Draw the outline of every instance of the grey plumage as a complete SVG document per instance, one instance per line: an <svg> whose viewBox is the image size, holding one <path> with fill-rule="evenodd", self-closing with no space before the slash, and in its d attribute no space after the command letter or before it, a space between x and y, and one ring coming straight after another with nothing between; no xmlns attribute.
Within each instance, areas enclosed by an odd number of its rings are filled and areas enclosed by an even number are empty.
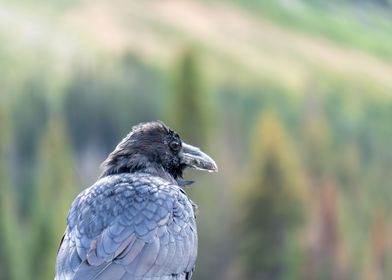
<svg viewBox="0 0 392 280"><path fill-rule="evenodd" d="M181 142L181 151L176 145L174 150L170 148L164 149L172 141L180 141L179 136L161 123L148 123L136 127L117 147L108 158L107 165L102 177L92 186L79 194L72 204L67 220L67 227L58 252L55 280L121 280L159 280L190 279L194 270L197 253L197 233L195 217L195 205L187 196L177 182L184 168L191 167L208 170L216 170L216 164L206 155L196 148ZM113 162L117 162L116 155L121 155L121 167L113 166ZM157 151L166 153L163 158L174 162L162 162ZM140 145L150 145L149 149L140 149ZM134 145L140 139L147 142ZM120 170L126 165L127 169ZM131 144L123 141L131 141Z"/></svg>

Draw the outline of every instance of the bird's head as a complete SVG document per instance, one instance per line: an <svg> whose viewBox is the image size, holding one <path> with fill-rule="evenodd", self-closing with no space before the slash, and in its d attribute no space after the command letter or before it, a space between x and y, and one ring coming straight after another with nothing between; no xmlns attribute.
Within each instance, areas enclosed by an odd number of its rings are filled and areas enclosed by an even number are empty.
<svg viewBox="0 0 392 280"><path fill-rule="evenodd" d="M203 152L198 148L185 143L181 140L178 134L159 121L155 122L142 123L133 127L131 131L117 146L114 151L109 154L108 158L104 161L103 166L104 170L101 176L102 177L114 174L138 172L145 172L164 177L168 174L175 179L182 177L183 170L186 168L193 168L213 172L218 170L217 166L213 159Z"/></svg>

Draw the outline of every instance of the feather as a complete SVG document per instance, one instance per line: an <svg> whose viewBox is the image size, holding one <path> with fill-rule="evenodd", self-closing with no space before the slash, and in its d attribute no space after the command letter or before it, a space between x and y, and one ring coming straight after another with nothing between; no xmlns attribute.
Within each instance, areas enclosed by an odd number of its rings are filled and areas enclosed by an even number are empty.
<svg viewBox="0 0 392 280"><path fill-rule="evenodd" d="M191 201L185 195L178 186L168 184L163 178L153 177L148 174L132 174L111 175L101 179L95 184L78 196L77 203L73 203L70 215L69 221L73 226L68 225L58 253L56 265L56 280L103 280L136 279L140 280L165 279L171 280L178 279L185 279L185 274L193 269L197 251L197 241L195 227L194 215ZM134 196L144 196L138 199ZM175 217L169 213L176 213ZM115 186L121 186L120 190ZM143 188L138 192L139 187Z"/></svg>

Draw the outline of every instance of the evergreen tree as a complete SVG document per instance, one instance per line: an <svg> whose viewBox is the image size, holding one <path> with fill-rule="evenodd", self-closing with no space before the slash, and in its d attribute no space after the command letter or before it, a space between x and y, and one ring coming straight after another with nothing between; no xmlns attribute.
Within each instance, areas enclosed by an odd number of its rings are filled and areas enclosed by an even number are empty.
<svg viewBox="0 0 392 280"><path fill-rule="evenodd" d="M186 142L190 142L204 149L207 149L210 122L209 109L204 90L199 60L195 49L191 48L187 48L180 56L179 63L176 70L177 74L176 78L174 91L170 98L167 115L169 120L168 124L174 128ZM226 214L215 210L218 208L223 209L225 202L212 200L210 198L218 195L219 189L214 186L209 186L207 182L202 182L198 179L198 185L204 186L200 188L187 188L187 193L198 203L204 214L198 218L198 231L200 235L199 246L198 268L195 273L192 279L204 279L211 278L211 272L213 272L213 278L218 279L223 275L225 267L224 262L228 260L223 241L226 236L224 238L219 231L221 228L214 227L219 221L222 226L227 225L228 216L222 217ZM187 171L189 174L193 171ZM222 203L221 206L216 203Z"/></svg>
<svg viewBox="0 0 392 280"><path fill-rule="evenodd" d="M295 228L301 220L302 215L301 200L304 196L302 185L299 176L299 169L295 162L288 139L276 116L269 112L262 115L257 125L252 153L254 157L252 180L244 198L243 239L244 270L248 279L283 279L288 275L289 262L289 241Z"/></svg>
<svg viewBox="0 0 392 280"><path fill-rule="evenodd" d="M199 70L197 55L193 49L189 48L181 55L178 71L178 75L177 79L169 113L170 124L176 129L185 140L190 139L197 145L202 145L206 143L207 129L207 123L208 113L206 109L206 100L202 90L202 84L201 73Z"/></svg>
<svg viewBox="0 0 392 280"><path fill-rule="evenodd" d="M0 271L0 280L11 280L26 279L24 261L21 248L23 245L23 239L20 235L20 225L17 213L17 202L12 185L12 181L9 175L8 156L10 139L11 135L9 122L5 110L4 101L0 105L0 189Z"/></svg>
<svg viewBox="0 0 392 280"><path fill-rule="evenodd" d="M37 179L32 205L32 215L31 219L32 223L31 244L31 274L33 279L39 279L46 280L53 279L57 251L65 226L67 213L72 199L76 192L75 174L72 162L72 153L67 139L67 135L64 123L59 117L54 117L49 122L46 132L41 140L39 149Z"/></svg>

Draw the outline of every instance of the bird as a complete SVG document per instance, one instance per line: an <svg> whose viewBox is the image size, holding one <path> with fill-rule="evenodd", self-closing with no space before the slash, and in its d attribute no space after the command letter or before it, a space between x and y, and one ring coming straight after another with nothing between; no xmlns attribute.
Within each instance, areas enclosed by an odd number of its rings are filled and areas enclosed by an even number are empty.
<svg viewBox="0 0 392 280"><path fill-rule="evenodd" d="M67 219L67 225L57 253L55 280L182 280L191 279L195 266L198 240L196 222L197 205L186 195L184 187L194 182L183 180L183 172L187 167L212 172L218 171L217 165L213 159L197 147L184 143L178 134L161 121L153 121L135 125L102 163L103 172L95 183L81 192L72 203Z"/></svg>

